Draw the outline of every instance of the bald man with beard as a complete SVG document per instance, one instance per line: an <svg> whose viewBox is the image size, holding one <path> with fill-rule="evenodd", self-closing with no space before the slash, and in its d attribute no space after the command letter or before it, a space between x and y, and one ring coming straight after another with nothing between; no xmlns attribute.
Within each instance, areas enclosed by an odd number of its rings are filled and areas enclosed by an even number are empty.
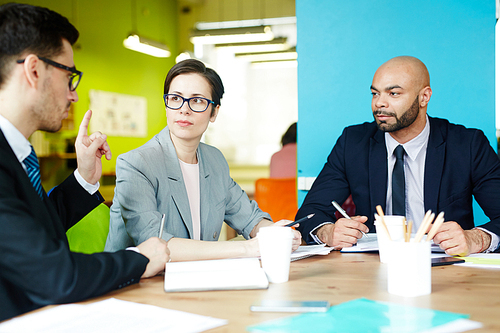
<svg viewBox="0 0 500 333"><path fill-rule="evenodd" d="M353 246L362 235L361 231L374 232L374 215L377 205L381 205L386 214L393 214L392 174L396 160L394 152L398 146L404 147L404 198L403 215L416 223L415 232L427 210L445 213L445 221L432 240L450 255L468 255L472 253L493 252L498 251L500 228L500 161L482 131L452 124L448 120L427 116L427 107L432 95L428 70L418 58L407 56L401 56L389 60L378 68L374 75L371 87L373 122L347 127L339 138L297 214L296 219L314 213L314 218L299 227L303 238L309 244L319 244L324 243L337 249ZM357 215L349 219L344 218L336 219L332 199L342 204L350 195L353 199ZM475 227L472 208L474 197L490 220L479 227Z"/></svg>

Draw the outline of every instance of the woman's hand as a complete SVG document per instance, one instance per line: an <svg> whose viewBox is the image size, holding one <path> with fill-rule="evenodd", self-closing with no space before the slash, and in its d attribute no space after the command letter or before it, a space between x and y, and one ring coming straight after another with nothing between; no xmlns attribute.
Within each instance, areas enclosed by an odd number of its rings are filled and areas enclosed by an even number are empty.
<svg viewBox="0 0 500 333"><path fill-rule="evenodd" d="M300 232L294 229L292 229L294 238L293 237L292 244L292 252L298 249L298 248L301 244L302 237ZM273 226L278 227L282 227L294 221L286 220L281 220L274 223ZM301 224L297 224L293 226L296 227L300 225Z"/></svg>

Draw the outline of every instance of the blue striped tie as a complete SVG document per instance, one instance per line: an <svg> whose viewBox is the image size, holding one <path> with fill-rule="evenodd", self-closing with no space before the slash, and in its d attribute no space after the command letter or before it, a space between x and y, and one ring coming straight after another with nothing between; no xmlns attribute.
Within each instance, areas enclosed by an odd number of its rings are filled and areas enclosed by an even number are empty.
<svg viewBox="0 0 500 333"><path fill-rule="evenodd" d="M43 191L40 178L40 169L38 160L35 152L32 146L31 149L31 154L22 161L26 167L28 176L34 188L41 198L43 199Z"/></svg>

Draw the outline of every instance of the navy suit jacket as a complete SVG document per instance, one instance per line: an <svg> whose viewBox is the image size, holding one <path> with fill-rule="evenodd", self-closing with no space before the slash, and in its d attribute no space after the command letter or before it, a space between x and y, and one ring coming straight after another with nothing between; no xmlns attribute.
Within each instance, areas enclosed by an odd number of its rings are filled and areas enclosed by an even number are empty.
<svg viewBox="0 0 500 333"><path fill-rule="evenodd" d="M0 129L0 321L49 304L64 303L80 301L138 281L143 273L148 262L147 258L132 251L120 251L116 253L101 253L90 255L70 252L65 232L89 212L103 201L99 193L91 195L79 185L73 174L53 190L48 198L44 191L42 201L31 184L29 179Z"/></svg>
<svg viewBox="0 0 500 333"><path fill-rule="evenodd" d="M430 133L425 164L424 183L424 199L425 211L430 210L436 213L445 211L445 221L457 221L463 229L472 229L474 225L472 206L474 197L490 220L482 227L500 236L500 161L482 131L475 129L468 129L460 125L451 124L447 120L429 117L430 123ZM375 122L346 127L329 156L325 165L310 190L297 214L296 219L315 212L315 216L308 223L302 223L299 228L306 243L315 243L309 233L321 223L336 221L335 210L331 203L332 199L342 204L351 193L356 209L356 215L368 216L367 226L374 232L374 214L378 204L385 210L388 172L386 147L384 133L379 130Z"/></svg>

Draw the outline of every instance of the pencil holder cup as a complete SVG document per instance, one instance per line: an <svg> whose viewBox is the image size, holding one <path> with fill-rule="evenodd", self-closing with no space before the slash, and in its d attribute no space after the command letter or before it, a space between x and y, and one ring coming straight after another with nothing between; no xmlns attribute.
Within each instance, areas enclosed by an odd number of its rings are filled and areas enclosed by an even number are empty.
<svg viewBox="0 0 500 333"><path fill-rule="evenodd" d="M395 241L403 239L404 235L404 227L405 220L404 216L392 215L388 215L384 216L383 220L386 225L390 235L390 240L388 237L386 231L385 231L381 222L381 217L377 214L375 214L375 225L376 231L379 250L379 255L381 263L388 263L391 252L389 249L390 241Z"/></svg>
<svg viewBox="0 0 500 333"><path fill-rule="evenodd" d="M388 292L399 296L412 297L431 294L431 250L429 241L422 241L417 243L412 240L408 242L400 241L392 241L389 247L391 254L388 264L387 278L388 284Z"/></svg>
<svg viewBox="0 0 500 333"><path fill-rule="evenodd" d="M257 237L258 239L262 266L270 283L280 283L288 281L289 277L290 260L291 256L292 248L293 233L291 228L279 227L270 226L272 227L264 227L260 228Z"/></svg>

